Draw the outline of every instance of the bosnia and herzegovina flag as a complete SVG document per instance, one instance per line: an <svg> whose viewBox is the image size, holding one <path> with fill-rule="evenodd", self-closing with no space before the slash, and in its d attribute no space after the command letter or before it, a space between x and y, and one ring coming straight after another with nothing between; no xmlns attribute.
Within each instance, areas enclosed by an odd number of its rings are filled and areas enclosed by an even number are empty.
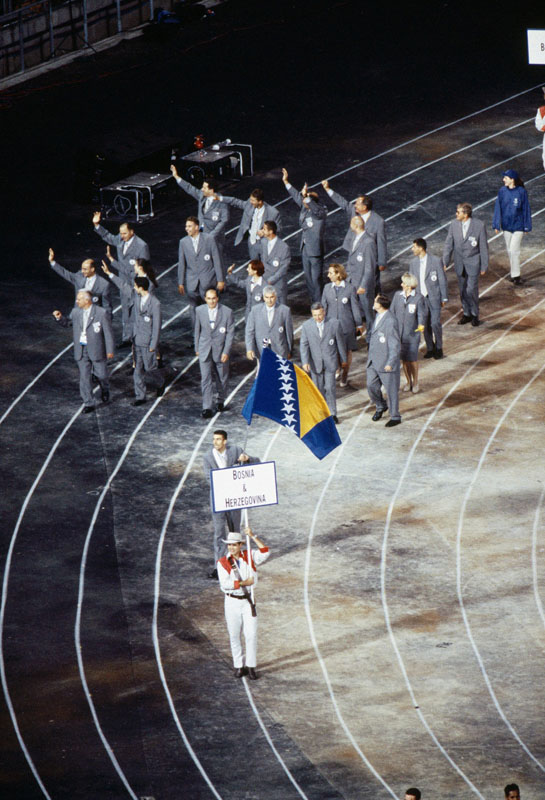
<svg viewBox="0 0 545 800"><path fill-rule="evenodd" d="M320 460L342 443L337 429L324 398L305 371L288 360L281 357L269 348L265 347L262 352L258 374L245 402L242 414L250 425L253 413L269 418L293 431Z"/></svg>

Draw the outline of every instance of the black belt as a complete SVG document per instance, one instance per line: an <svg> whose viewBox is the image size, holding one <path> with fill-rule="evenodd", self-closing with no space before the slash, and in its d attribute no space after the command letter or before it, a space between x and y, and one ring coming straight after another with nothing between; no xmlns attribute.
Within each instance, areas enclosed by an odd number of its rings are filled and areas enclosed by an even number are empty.
<svg viewBox="0 0 545 800"><path fill-rule="evenodd" d="M237 595L229 593L226 593L226 596L232 597L238 599L244 600L247 598L243 595Z"/></svg>

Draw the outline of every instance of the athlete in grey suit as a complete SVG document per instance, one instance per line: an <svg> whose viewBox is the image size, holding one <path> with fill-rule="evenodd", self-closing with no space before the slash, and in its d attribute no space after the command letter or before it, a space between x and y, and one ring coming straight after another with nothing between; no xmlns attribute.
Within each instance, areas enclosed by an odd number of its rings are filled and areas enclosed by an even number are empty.
<svg viewBox="0 0 545 800"><path fill-rule="evenodd" d="M212 408L213 402L213 385L215 381L217 394L217 411L223 412L229 374L229 359L235 330L233 313L231 309L219 302L218 292L215 288L211 288L206 291L205 298L206 305L202 305L197 308L194 333L195 351L199 359L201 378L203 417L208 418L213 416Z"/></svg>
<svg viewBox="0 0 545 800"><path fill-rule="evenodd" d="M117 258L120 272L124 272L129 280L133 278L135 260L139 258L150 260L150 253L147 243L135 235L132 223L124 222L119 227L119 234L110 234L101 224L101 212L95 212L93 216L93 223L97 234L107 243L117 248ZM122 309L122 316L123 342L128 343L132 335L130 317L130 309L126 299L121 299Z"/></svg>
<svg viewBox="0 0 545 800"><path fill-rule="evenodd" d="M214 198L217 186L211 180L204 181L200 190L180 177L175 166L171 165L171 172L179 187L198 201L198 219L201 232L212 235L216 242L222 263L225 241L225 231L230 215L228 205Z"/></svg>
<svg viewBox="0 0 545 800"><path fill-rule="evenodd" d="M361 333L363 326L362 313L355 286L348 281L346 270L341 264L331 262L328 272L328 276L331 282L325 286L321 301L325 311L327 319L333 318L338 319L344 336L347 353L346 367L342 369L340 376L340 388L347 387L348 374L352 360L352 353L357 350L357 333Z"/></svg>
<svg viewBox="0 0 545 800"><path fill-rule="evenodd" d="M227 281L233 283L239 287L245 289L246 295L245 322L246 322L253 307L259 304L263 303L263 290L267 284L264 277L264 266L262 262L258 260L252 260L248 263L247 270L247 276L237 276L232 274L236 264L232 264L227 271Z"/></svg>
<svg viewBox="0 0 545 800"><path fill-rule="evenodd" d="M92 302L99 305L105 309L109 315L111 320L112 315L111 292L110 284L107 280L96 274L95 262L91 259L87 259L82 262L81 271L75 273L71 272L63 267L55 261L55 255L53 249L49 248L49 262L52 269L59 275L74 286L76 297L79 290L84 289L91 293Z"/></svg>
<svg viewBox="0 0 545 800"><path fill-rule="evenodd" d="M264 224L263 229L264 235L261 241L261 260L264 266L264 279L267 284L275 286L279 303L287 304L287 276L288 270L291 260L291 255L289 247L286 243L277 236L277 227L275 221L269 221Z"/></svg>
<svg viewBox="0 0 545 800"><path fill-rule="evenodd" d="M87 413L95 410L92 390L92 373L97 377L101 387L101 394L103 402L109 402L109 379L107 365L107 360L112 359L114 355L114 340L110 317L107 311L92 302L91 293L85 290L79 290L76 296L76 305L68 319L63 317L60 311L56 310L53 314L56 320L64 327L72 326L73 332L74 358L78 366L80 377L79 389L85 407L83 412Z"/></svg>
<svg viewBox="0 0 545 800"><path fill-rule="evenodd" d="M375 239L377 247L377 261L375 279L376 290L380 293L380 272L386 269L388 261L386 228L384 219L372 209L373 203L372 198L363 194L358 195L355 200L350 202L330 188L328 181L322 181L323 187L334 202L345 211L349 220L356 216L361 216L365 223L367 233ZM343 243L343 249L350 251L350 228Z"/></svg>
<svg viewBox="0 0 545 800"><path fill-rule="evenodd" d="M475 327L479 325L479 293L478 288L479 274L484 276L488 267L488 249L486 229L483 222L472 218L472 206L468 203L461 203L457 207L455 220L450 223L443 251L443 264L446 268L454 254L454 267L457 275L462 304L463 314L458 324L466 324L470 322Z"/></svg>
<svg viewBox="0 0 545 800"><path fill-rule="evenodd" d="M243 463L259 463L259 458L250 456L244 452L242 448L235 445L227 444L228 434L223 430L216 430L213 434L213 445L203 458L203 469L211 485L210 471L239 465ZM217 579L216 563L225 551L221 541L225 536L226 528L230 531L240 531L241 511L237 510L226 512L214 512L212 493L210 491L210 501L211 511L214 528L214 569L208 577Z"/></svg>
<svg viewBox="0 0 545 800"><path fill-rule="evenodd" d="M189 302L192 325L195 326L195 309L205 297L206 290L212 287L223 291L224 285L223 270L219 253L215 240L211 235L199 232L199 223L197 218L192 216L187 218L185 225L187 236L181 239L179 244L178 279L178 290L181 295L186 294Z"/></svg>
<svg viewBox="0 0 545 800"><path fill-rule="evenodd" d="M248 241L248 250L250 259L260 259L261 255L260 240L264 222L268 220L276 222L279 231L281 226L281 219L278 210L264 201L264 192L260 189L254 189L246 202L234 197L215 195L220 201L243 211L242 217L235 240L235 245L240 244L246 237Z"/></svg>
<svg viewBox="0 0 545 800"><path fill-rule="evenodd" d="M350 250L346 268L349 280L355 286L366 322L367 335L372 326L374 318L373 305L375 294L376 264L376 245L374 240L367 234L364 221L360 216L354 216L351 220L350 225L351 229Z"/></svg>
<svg viewBox="0 0 545 800"><path fill-rule="evenodd" d="M134 290L138 296L134 302L132 314L133 338L133 348L135 363L133 377L135 394L136 398L132 405L139 406L146 402L146 383L152 384L156 389L158 397L162 396L164 389L164 379L157 367L157 356L161 327L161 305L157 297L149 292L149 278L136 276L134 280Z"/></svg>
<svg viewBox="0 0 545 800"><path fill-rule="evenodd" d="M290 358L293 345L293 326L291 312L287 306L277 303L277 297L275 287L267 286L263 292L264 303L253 308L247 322L245 335L247 358L253 360L262 353L264 342L275 352L285 358Z"/></svg>
<svg viewBox="0 0 545 800"><path fill-rule="evenodd" d="M301 362L304 370L309 374L319 390L323 394L336 423L337 421L336 390L335 374L340 362L343 369L347 368L347 353L345 341L341 326L337 319L331 318L326 320L324 306L317 302L312 304L311 309L312 319L307 320L302 326L300 344Z"/></svg>
<svg viewBox="0 0 545 800"><path fill-rule="evenodd" d="M376 410L372 421L379 421L388 406L390 412L390 419L385 427L393 427L401 422L399 411L400 361L400 338L395 318L389 310L390 304L389 298L384 295L377 295L374 304L376 315L370 337L366 372L367 376L367 388L371 402L375 404ZM388 400L387 406L382 394L382 385L386 389Z"/></svg>
<svg viewBox="0 0 545 800"><path fill-rule="evenodd" d="M427 306L427 312L424 331L424 335L427 351L423 358L434 358L439 359L443 357L443 345L441 315L441 310L448 300L448 286L442 262L438 257L427 253L427 244L425 239L420 238L413 240L412 251L415 256L410 262L408 271L418 279L420 292L424 296Z"/></svg>
<svg viewBox="0 0 545 800"><path fill-rule="evenodd" d="M300 245L303 269L308 293L312 304L320 301L323 288L323 260L325 249L324 239L327 216L327 208L320 202L316 192L309 192L306 182L300 194L289 182L287 170L282 168L282 179L289 194L300 209L299 224L302 230Z"/></svg>

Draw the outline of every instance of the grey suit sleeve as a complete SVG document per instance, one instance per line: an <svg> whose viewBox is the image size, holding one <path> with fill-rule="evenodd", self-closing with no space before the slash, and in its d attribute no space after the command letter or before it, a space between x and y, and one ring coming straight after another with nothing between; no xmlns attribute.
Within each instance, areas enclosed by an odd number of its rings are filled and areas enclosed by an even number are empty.
<svg viewBox="0 0 545 800"><path fill-rule="evenodd" d="M388 261L387 250L387 242L385 225L384 220L381 220L379 227L377 231L376 237L378 256L378 264L381 266L386 266Z"/></svg>
<svg viewBox="0 0 545 800"><path fill-rule="evenodd" d="M479 243L480 265L480 272L486 272L488 268L489 256L487 237L486 228L483 223L479 235Z"/></svg>
<svg viewBox="0 0 545 800"><path fill-rule="evenodd" d="M291 184L289 185L284 184L287 191L299 208L303 208L303 201L301 195Z"/></svg>
<svg viewBox="0 0 545 800"><path fill-rule="evenodd" d="M269 220L271 220L275 222L277 226L277 233L280 233L282 229L282 218L280 213L275 207L269 206L271 212L269 216Z"/></svg>
<svg viewBox="0 0 545 800"><path fill-rule="evenodd" d="M103 320L103 328L106 348L106 352L113 354L115 350L114 337L111 319L109 314L105 312Z"/></svg>
<svg viewBox="0 0 545 800"><path fill-rule="evenodd" d="M186 260L183 245L183 239L181 239L179 243L178 264L178 285L185 285L186 264Z"/></svg>
<svg viewBox="0 0 545 800"><path fill-rule="evenodd" d="M195 316L194 339L194 347L195 353L199 352L199 343L201 331L201 326L199 309L197 309Z"/></svg>
<svg viewBox="0 0 545 800"><path fill-rule="evenodd" d="M454 241L452 227L452 222L449 227L443 250L443 264L446 268L450 262L454 246Z"/></svg>
<svg viewBox="0 0 545 800"><path fill-rule="evenodd" d="M352 215L352 207L349 201L347 201L343 196L332 190L330 196L333 201L351 217Z"/></svg>
<svg viewBox="0 0 545 800"><path fill-rule="evenodd" d="M257 349L255 341L255 324L254 309L252 309L247 321L246 325L245 334L245 339L246 351L252 351L255 353Z"/></svg>
<svg viewBox="0 0 545 800"><path fill-rule="evenodd" d="M228 205L244 210L247 202L234 197L220 195L218 198L221 202L225 203Z"/></svg>
<svg viewBox="0 0 545 800"><path fill-rule="evenodd" d="M234 316L232 310L228 309L229 313L227 319L227 333L224 345L223 354L229 355L233 344L235 331L235 327Z"/></svg>
<svg viewBox="0 0 545 800"><path fill-rule="evenodd" d="M394 369L399 366L400 358L400 337L396 321L392 318L390 329L387 334L388 346L388 358L386 366L390 366Z"/></svg>
<svg viewBox="0 0 545 800"><path fill-rule="evenodd" d="M175 178L176 182L181 189L193 197L197 200L199 200L201 195L201 191L199 190L190 183L183 179L179 177Z"/></svg>
<svg viewBox="0 0 545 800"><path fill-rule="evenodd" d="M269 278L270 283L273 285L286 276L291 260L291 253L287 244L280 255L278 255L279 266L277 267L273 276Z"/></svg>
<svg viewBox="0 0 545 800"><path fill-rule="evenodd" d="M310 364L310 349L307 332L304 324L301 329L300 348L300 355L302 364Z"/></svg>
<svg viewBox="0 0 545 800"><path fill-rule="evenodd" d="M448 301L448 285L445 272L441 263L440 259L438 259L438 267L437 265L438 279L441 296L441 300L445 302Z"/></svg>
<svg viewBox="0 0 545 800"><path fill-rule="evenodd" d="M49 262L51 268L61 277L74 285L75 285L75 281L76 273L71 272L66 269L56 262Z"/></svg>
<svg viewBox="0 0 545 800"><path fill-rule="evenodd" d="M119 276L114 274L109 276L109 280L115 284L119 290L123 295L128 297L132 295L133 289L130 283Z"/></svg>
<svg viewBox="0 0 545 800"><path fill-rule="evenodd" d="M312 215L318 219L322 220L327 217L327 208L320 203L316 202L312 197L307 198L308 202L309 209Z"/></svg>
<svg viewBox="0 0 545 800"><path fill-rule="evenodd" d="M218 213L220 218L217 225L211 233L211 235L215 237L222 233L226 227L229 220L229 210L225 204L220 204L218 209Z"/></svg>
<svg viewBox="0 0 545 800"><path fill-rule="evenodd" d="M287 311L285 326L286 336L288 344L290 356L293 350L293 343L294 337L292 316L291 312L288 308Z"/></svg>
<svg viewBox="0 0 545 800"><path fill-rule="evenodd" d="M119 235L112 234L105 229L102 225L95 226L95 232L105 241L109 244L117 247L119 244Z"/></svg>
<svg viewBox="0 0 545 800"><path fill-rule="evenodd" d="M157 301L154 308L152 328L152 334L150 344L150 351L155 351L158 346L162 320L161 309L159 301Z"/></svg>
<svg viewBox="0 0 545 800"><path fill-rule="evenodd" d="M423 296L420 296L419 301L417 307L417 325L420 326L420 325L424 326L426 322L427 316L427 306Z"/></svg>
<svg viewBox="0 0 545 800"><path fill-rule="evenodd" d="M215 239L211 236L211 247L212 259L215 271L216 277L217 282L222 282L226 280L224 275L223 268L219 252Z"/></svg>
<svg viewBox="0 0 545 800"><path fill-rule="evenodd" d="M355 327L360 328L363 324L363 319L361 307L358 298L356 291L354 290L350 295L350 302L352 314L355 322Z"/></svg>
<svg viewBox="0 0 545 800"><path fill-rule="evenodd" d="M144 246L143 249L143 253L141 257L139 258L143 258L149 261L151 260L150 252L148 243L142 241Z"/></svg>
<svg viewBox="0 0 545 800"><path fill-rule="evenodd" d="M102 306L108 313L111 319L112 310L111 290L111 286L109 282L105 278L106 286L102 295Z"/></svg>

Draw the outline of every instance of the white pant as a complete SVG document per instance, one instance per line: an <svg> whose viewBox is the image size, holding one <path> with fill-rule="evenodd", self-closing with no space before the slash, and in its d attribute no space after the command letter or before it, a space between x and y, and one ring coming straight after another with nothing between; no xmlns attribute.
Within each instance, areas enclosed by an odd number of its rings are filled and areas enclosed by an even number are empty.
<svg viewBox="0 0 545 800"><path fill-rule="evenodd" d="M257 663L257 617L252 617L250 603L245 598L239 599L225 595L225 615L232 653L234 666L236 669L244 666L256 668ZM242 644L242 632L244 636L246 649L246 657L244 662Z"/></svg>
<svg viewBox="0 0 545 800"><path fill-rule="evenodd" d="M520 277L520 255L523 233L522 231L508 232L510 231L504 231L504 239L510 263L510 269L511 277Z"/></svg>

